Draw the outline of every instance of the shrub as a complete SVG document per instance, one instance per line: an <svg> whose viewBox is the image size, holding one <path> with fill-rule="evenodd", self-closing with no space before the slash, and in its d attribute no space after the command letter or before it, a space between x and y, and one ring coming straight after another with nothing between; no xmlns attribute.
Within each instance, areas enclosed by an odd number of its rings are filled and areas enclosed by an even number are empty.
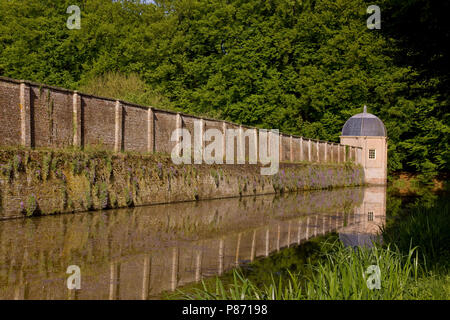
<svg viewBox="0 0 450 320"><path fill-rule="evenodd" d="M87 81L85 85L81 86L80 91L99 96L112 98L131 102L142 105L157 107L165 109L173 109L171 102L155 90L154 90L143 81L137 73L124 74L119 72L109 72L102 75L94 77Z"/></svg>
<svg viewBox="0 0 450 320"><path fill-rule="evenodd" d="M33 194L27 198L27 205L25 211L26 216L30 217L30 216L34 215L37 211L38 205L37 207L37 203L36 196Z"/></svg>

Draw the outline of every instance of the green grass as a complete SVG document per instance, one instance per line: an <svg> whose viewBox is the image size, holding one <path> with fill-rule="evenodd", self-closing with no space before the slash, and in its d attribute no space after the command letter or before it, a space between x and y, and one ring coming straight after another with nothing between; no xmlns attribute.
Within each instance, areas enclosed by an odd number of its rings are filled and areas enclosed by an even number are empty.
<svg viewBox="0 0 450 320"><path fill-rule="evenodd" d="M180 290L172 297L193 300L302 300L306 299L321 300L354 300L405 299L450 299L450 277L445 277L427 274L419 262L420 258L416 248L412 248L407 255L403 255L399 250L390 246L383 248L377 246L373 249L363 248L354 249L344 247L339 241L334 242L325 242L322 249L324 253L318 263L306 265L309 270L306 274L288 271L288 277L271 275L270 280L262 284L258 284L243 275L242 270L233 270L232 281L226 281L217 277L212 281L203 281L200 288L194 288L187 291ZM377 265L380 269L380 289L370 289L367 283L371 274L364 274L370 265Z"/></svg>

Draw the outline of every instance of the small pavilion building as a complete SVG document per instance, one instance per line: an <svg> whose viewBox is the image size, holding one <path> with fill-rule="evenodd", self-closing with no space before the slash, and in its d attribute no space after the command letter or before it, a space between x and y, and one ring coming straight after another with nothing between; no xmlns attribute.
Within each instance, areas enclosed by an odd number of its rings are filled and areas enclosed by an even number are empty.
<svg viewBox="0 0 450 320"><path fill-rule="evenodd" d="M360 161L364 169L365 177L365 182L369 184L385 185L387 182L387 132L385 126L381 120L374 115L367 112L367 107L364 105L364 111L351 117L344 125L340 139L341 144L346 145L354 146L362 148L362 157Z"/></svg>

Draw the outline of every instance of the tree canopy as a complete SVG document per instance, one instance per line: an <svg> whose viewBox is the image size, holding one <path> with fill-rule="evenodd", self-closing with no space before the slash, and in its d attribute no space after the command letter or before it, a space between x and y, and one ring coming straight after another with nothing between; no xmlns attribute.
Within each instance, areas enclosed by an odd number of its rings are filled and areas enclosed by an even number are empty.
<svg viewBox="0 0 450 320"><path fill-rule="evenodd" d="M449 37L444 5L428 0L380 1L382 29L368 29L366 24L369 2L361 0L175 0L171 1L51 0L0 0L0 75L30 80L76 89L86 87L108 74L138 75L153 94L164 97L165 106L185 112L209 116L264 128L277 128L284 132L338 142L343 123L351 116L361 111L364 104L386 124L389 138L389 169L415 171L429 174L449 170L448 74L448 49L444 49ZM66 24L69 15L66 10L73 3L81 8L81 29L67 29ZM418 39L409 33L411 26L417 31Z"/></svg>

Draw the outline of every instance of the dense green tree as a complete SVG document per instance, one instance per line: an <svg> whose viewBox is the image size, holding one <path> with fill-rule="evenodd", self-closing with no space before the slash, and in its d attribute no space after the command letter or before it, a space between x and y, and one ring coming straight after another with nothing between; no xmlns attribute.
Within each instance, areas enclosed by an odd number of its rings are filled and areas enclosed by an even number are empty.
<svg viewBox="0 0 450 320"><path fill-rule="evenodd" d="M385 0L383 4L384 19L383 36L393 38L397 49L393 55L396 65L409 67L415 72L415 76L411 79L408 90L403 95L415 103L410 112L406 113L404 129L396 140L399 141L397 153L403 156L401 160L404 169L431 173L436 170L448 172L450 160L449 141L449 114L448 109L450 102L450 55L449 48L450 34L447 16L450 9L450 2L446 1L418 0L403 1L399 0Z"/></svg>

